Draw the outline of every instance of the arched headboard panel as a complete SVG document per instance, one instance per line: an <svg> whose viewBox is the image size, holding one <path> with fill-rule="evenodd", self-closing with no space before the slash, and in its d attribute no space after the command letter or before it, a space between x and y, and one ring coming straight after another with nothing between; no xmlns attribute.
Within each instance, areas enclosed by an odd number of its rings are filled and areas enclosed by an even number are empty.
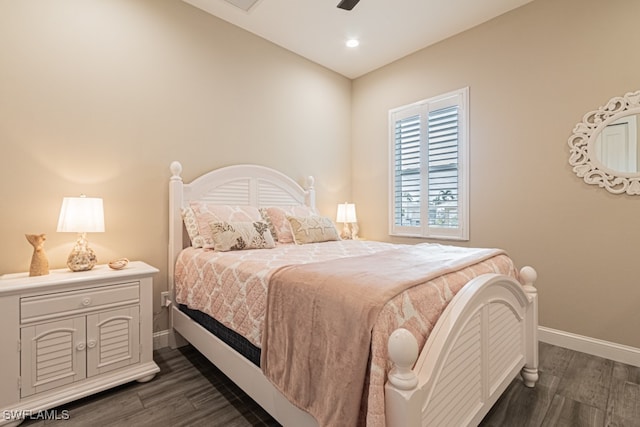
<svg viewBox="0 0 640 427"><path fill-rule="evenodd" d="M174 266L179 252L190 243L185 236L181 213L182 208L187 206L192 201L208 201L223 205L246 205L258 207L273 206L282 206L302 204L315 208L315 194L313 177L307 177L306 189L287 176L278 171L264 166L247 164L228 166L208 172L195 179L191 183L185 184L181 178L182 166L179 162L173 161L170 167L172 175L170 179L169 194L169 225L169 280L170 290L173 289Z"/></svg>

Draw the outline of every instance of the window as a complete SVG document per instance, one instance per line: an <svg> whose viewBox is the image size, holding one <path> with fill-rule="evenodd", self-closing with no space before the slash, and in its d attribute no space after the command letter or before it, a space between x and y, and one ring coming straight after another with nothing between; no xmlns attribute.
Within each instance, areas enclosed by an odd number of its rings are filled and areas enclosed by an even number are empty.
<svg viewBox="0 0 640 427"><path fill-rule="evenodd" d="M460 90L391 110L389 123L391 156L390 234L394 235L465 240L469 239L468 214L468 87Z"/></svg>

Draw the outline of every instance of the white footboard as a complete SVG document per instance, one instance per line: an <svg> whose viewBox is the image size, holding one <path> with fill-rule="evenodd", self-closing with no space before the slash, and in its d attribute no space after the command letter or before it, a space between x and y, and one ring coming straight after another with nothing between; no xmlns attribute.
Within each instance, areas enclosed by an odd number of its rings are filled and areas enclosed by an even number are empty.
<svg viewBox="0 0 640 427"><path fill-rule="evenodd" d="M529 266L520 271L521 284L509 277L495 274L487 274L474 279L458 293L446 308L419 355L417 341L409 331L402 329L395 331L389 339L389 355L394 364L385 388L387 425L392 426L461 426L478 424L521 369L525 385L533 387L538 378L537 315L537 294L533 284L536 278L536 271Z"/></svg>

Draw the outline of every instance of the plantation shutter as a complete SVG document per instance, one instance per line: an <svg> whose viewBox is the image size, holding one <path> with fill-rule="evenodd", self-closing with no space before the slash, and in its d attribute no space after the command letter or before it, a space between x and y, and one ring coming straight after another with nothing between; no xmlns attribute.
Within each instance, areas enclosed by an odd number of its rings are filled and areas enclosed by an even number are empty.
<svg viewBox="0 0 640 427"><path fill-rule="evenodd" d="M395 223L400 226L419 226L421 213L420 206L421 177L420 170L421 164L420 160L421 142L420 115L415 115L398 120L395 125Z"/></svg>
<svg viewBox="0 0 640 427"><path fill-rule="evenodd" d="M390 196L391 208L390 234L397 235L458 239L468 239L468 178L466 157L468 151L466 98L467 89L451 93L390 111L391 178L392 182Z"/></svg>
<svg viewBox="0 0 640 427"><path fill-rule="evenodd" d="M428 176L429 226L458 227L458 151L458 136L459 132L458 117L459 106L456 105L428 112Z"/></svg>

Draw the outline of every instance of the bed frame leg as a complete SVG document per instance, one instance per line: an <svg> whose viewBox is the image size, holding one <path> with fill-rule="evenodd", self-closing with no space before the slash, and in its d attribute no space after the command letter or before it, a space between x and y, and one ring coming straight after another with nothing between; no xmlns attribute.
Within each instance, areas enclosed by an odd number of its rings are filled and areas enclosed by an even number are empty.
<svg viewBox="0 0 640 427"><path fill-rule="evenodd" d="M525 386L530 387L530 388L534 387L539 378L538 369L536 368L531 368L526 366L522 369L521 374L523 378Z"/></svg>
<svg viewBox="0 0 640 427"><path fill-rule="evenodd" d="M527 327L526 336L526 362L521 372L526 387L534 387L539 378L538 369L538 320L537 291L534 285L537 278L537 273L533 268L527 266L520 269L520 278L523 288L529 299L530 305L527 310L527 319L526 323Z"/></svg>

